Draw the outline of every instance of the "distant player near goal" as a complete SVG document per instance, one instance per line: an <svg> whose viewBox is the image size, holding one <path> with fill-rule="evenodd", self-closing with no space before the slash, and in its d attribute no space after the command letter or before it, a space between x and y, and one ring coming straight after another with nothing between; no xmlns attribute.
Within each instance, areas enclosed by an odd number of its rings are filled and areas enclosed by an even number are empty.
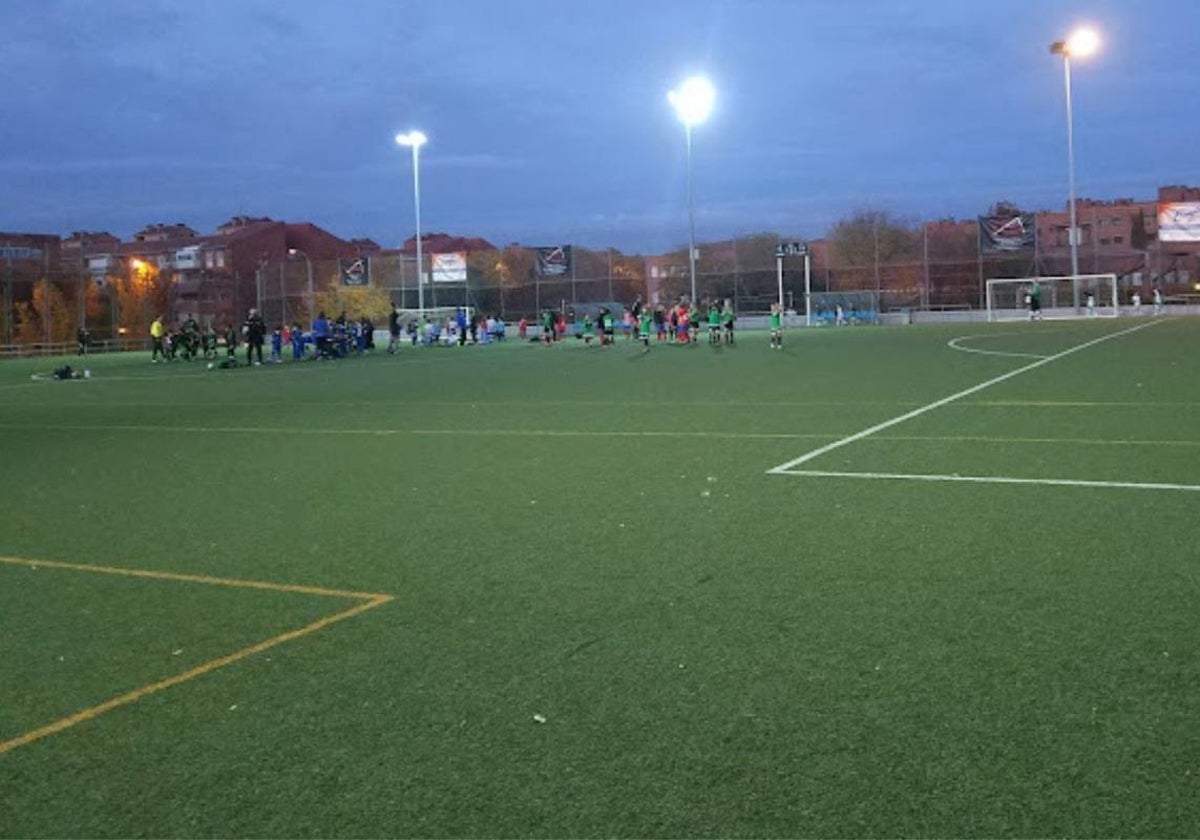
<svg viewBox="0 0 1200 840"><path fill-rule="evenodd" d="M1029 317L1031 321L1036 320L1041 320L1042 316L1040 300L1041 294L1040 284L1035 280L1029 289L1027 295L1027 299L1029 307Z"/></svg>
<svg viewBox="0 0 1200 840"><path fill-rule="evenodd" d="M769 318L770 336L770 346L774 349L782 349L782 311L778 302L771 304L771 310Z"/></svg>

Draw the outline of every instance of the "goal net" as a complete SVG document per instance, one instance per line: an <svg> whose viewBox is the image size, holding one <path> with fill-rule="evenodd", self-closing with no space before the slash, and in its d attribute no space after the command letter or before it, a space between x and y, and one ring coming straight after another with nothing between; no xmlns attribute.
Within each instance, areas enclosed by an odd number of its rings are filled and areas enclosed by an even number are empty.
<svg viewBox="0 0 1200 840"><path fill-rule="evenodd" d="M448 322L452 325L456 322L457 314L460 307L426 307L422 310L411 308L399 308L399 318L402 325L412 322L420 324L423 317L426 322L444 324ZM474 317L475 311L474 307L461 307L465 312L468 323Z"/></svg>
<svg viewBox="0 0 1200 840"><path fill-rule="evenodd" d="M986 306L988 321L998 321L1030 319L1032 315L1031 301L1036 297L1040 302L1040 309L1044 317L1055 318L1098 317L1115 317L1119 315L1117 279L1116 274L1091 274L1074 276L1007 278L997 278L986 281ZM1078 291L1079 308L1075 307L1076 287Z"/></svg>

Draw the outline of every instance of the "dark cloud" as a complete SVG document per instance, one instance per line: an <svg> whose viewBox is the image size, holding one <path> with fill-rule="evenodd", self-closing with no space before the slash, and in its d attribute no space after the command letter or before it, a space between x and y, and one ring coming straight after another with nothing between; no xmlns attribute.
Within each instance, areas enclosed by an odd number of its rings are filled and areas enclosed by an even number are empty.
<svg viewBox="0 0 1200 840"><path fill-rule="evenodd" d="M812 236L853 206L876 205L910 217L974 214L1000 196L1047 208L1064 203L1065 143L1061 65L1046 47L1077 21L1090 20L1105 30L1105 51L1076 70L1080 193L1151 195L1158 183L1200 180L1191 101L1200 67L1187 61L1200 7L1175 0L1146 3L1025 1L990 7L947 0L908 2L618 0L572 4L542 0L422 2L275 0L9 0L4 6L5 119L0 120L0 177L17 201L0 205L0 229L106 228L126 235L146 222L180 220L207 229L237 211L320 222L340 234L396 243L412 225L410 157L391 141L397 131L420 126L431 138L422 155L424 225L501 241L566 239L633 250L677 246L684 231L684 139L664 94L690 71L707 71L719 90L711 122L694 130L698 232L715 237L765 229Z"/></svg>

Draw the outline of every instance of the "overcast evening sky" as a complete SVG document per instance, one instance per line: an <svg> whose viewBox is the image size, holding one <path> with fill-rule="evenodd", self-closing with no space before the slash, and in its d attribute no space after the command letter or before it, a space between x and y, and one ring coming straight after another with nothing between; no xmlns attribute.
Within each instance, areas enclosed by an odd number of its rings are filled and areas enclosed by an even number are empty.
<svg viewBox="0 0 1200 840"><path fill-rule="evenodd" d="M715 111L694 133L695 209L700 241L762 231L814 238L855 208L881 208L909 220L974 216L1001 198L1033 210L1066 206L1066 127L1062 62L1047 46L1085 21L1099 28L1105 43L1097 56L1073 62L1078 192L1081 196L1151 198L1160 184L1200 184L1200 50L1200 4L1192 0L839 1L543 0L330 0L3 0L0 230L55 233L104 229L125 238L148 222L184 222L206 234L235 213L314 222L345 238L368 236L391 248L414 232L411 153L393 142L396 132L420 127L430 139L421 156L422 229L529 245L569 243L649 253L687 242L685 137L665 94L690 73L706 73L718 90Z"/></svg>

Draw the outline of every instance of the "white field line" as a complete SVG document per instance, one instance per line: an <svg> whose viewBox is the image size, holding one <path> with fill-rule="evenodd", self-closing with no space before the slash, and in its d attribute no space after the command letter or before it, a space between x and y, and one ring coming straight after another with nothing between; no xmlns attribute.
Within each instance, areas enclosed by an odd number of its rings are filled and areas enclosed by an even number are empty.
<svg viewBox="0 0 1200 840"><path fill-rule="evenodd" d="M934 436L908 435L880 435L876 440L895 441L941 443L978 443L1026 445L1078 446L1139 447L1200 447L1200 440L1126 439L1054 438L986 436L968 435Z"/></svg>
<svg viewBox="0 0 1200 840"><path fill-rule="evenodd" d="M1200 492L1200 485L1190 485L1166 483L1113 482L1107 481L1063 479L1042 479L989 476L974 476L861 472L820 471L815 470L788 471L786 475L799 476L869 479L878 480L904 480L934 482L962 482L988 484L1010 484L1105 488Z"/></svg>
<svg viewBox="0 0 1200 840"><path fill-rule="evenodd" d="M947 346L957 351L976 354L1009 357L1043 359L1048 358L1041 354L1009 352L986 350L962 346L958 343L971 339L997 336L1002 335L1014 335L1014 333L994 333L990 334L976 334L957 337L947 342Z"/></svg>
<svg viewBox="0 0 1200 840"><path fill-rule="evenodd" d="M767 470L767 474L785 474L793 468L837 449L909 420L1032 370L1098 344L1145 328L1159 322L1152 321L1105 335L1039 360L966 389L816 449L790 461Z"/></svg>
<svg viewBox="0 0 1200 840"><path fill-rule="evenodd" d="M1042 408L1118 408L1131 407L1140 409L1151 408L1193 408L1200 407L1200 402L1176 401L1081 401L1047 400L980 400L966 402L962 405L982 407L1019 407Z"/></svg>
<svg viewBox="0 0 1200 840"><path fill-rule="evenodd" d="M216 427L208 426L105 424L56 424L8 423L0 422L0 429L48 431L89 431L100 432L213 434L257 434L279 436L346 436L369 437L403 436L476 437L501 436L519 437L650 438L685 438L744 440L816 440L836 438L837 434L805 433L767 433L700 431L494 429L365 429L258 427Z"/></svg>

